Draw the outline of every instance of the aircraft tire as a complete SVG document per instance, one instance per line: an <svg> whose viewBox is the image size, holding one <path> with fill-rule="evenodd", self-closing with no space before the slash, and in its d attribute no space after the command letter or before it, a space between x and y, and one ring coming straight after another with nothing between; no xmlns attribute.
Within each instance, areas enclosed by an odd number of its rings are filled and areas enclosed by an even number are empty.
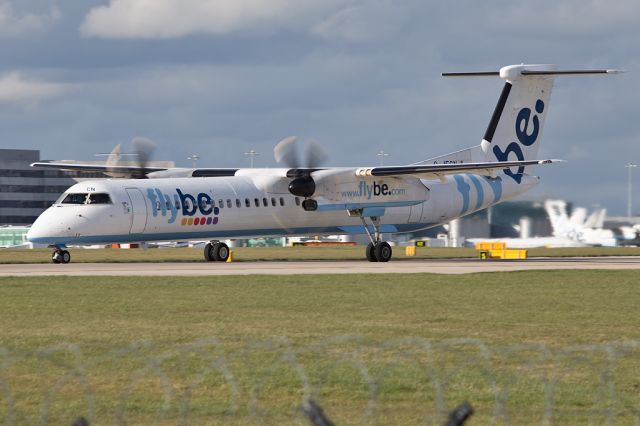
<svg viewBox="0 0 640 426"><path fill-rule="evenodd" d="M61 263L66 264L70 263L71 259L71 256L68 250L63 250L60 252L61 258Z"/></svg>
<svg viewBox="0 0 640 426"><path fill-rule="evenodd" d="M224 243L217 243L215 244L214 245L214 260L222 262L226 262L229 256L230 252L228 246Z"/></svg>
<svg viewBox="0 0 640 426"><path fill-rule="evenodd" d="M215 244L207 243L204 248L204 255L205 261L209 262L214 261L216 260L214 255L215 253Z"/></svg>
<svg viewBox="0 0 640 426"><path fill-rule="evenodd" d="M369 262L378 262L378 260L375 254L375 245L371 242L367 245L366 250L366 257Z"/></svg>
<svg viewBox="0 0 640 426"><path fill-rule="evenodd" d="M380 262L387 262L391 259L392 255L392 249L390 245L386 241L381 241L376 244L374 250L375 255L376 259Z"/></svg>

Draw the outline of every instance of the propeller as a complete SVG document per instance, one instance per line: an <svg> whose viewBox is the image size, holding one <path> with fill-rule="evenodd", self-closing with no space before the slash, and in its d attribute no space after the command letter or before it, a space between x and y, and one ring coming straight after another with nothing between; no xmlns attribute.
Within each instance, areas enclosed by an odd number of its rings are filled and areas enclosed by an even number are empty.
<svg viewBox="0 0 640 426"><path fill-rule="evenodd" d="M299 155L298 140L297 136L290 136L281 140L274 148L274 156L277 162L282 164L287 167L293 169L313 169L318 167L327 160L327 155L325 150L316 140L310 140L306 142L304 149L304 154L301 159Z"/></svg>
<svg viewBox="0 0 640 426"><path fill-rule="evenodd" d="M129 153L122 153L120 144L116 145L107 158L106 165L108 168L107 174L118 177L146 178L146 174L143 169L147 167L153 152L156 148L156 144L147 138L135 137L131 143L133 152ZM137 171L126 172L118 171L116 167L131 166L141 168L141 170ZM126 165L122 161L122 156L131 156L134 160L128 160Z"/></svg>
<svg viewBox="0 0 640 426"><path fill-rule="evenodd" d="M312 140L307 141L305 145L302 157L300 157L298 145L298 138L294 136L290 136L281 140L274 148L274 156L277 162L291 169L287 172L287 176L293 178L288 187L290 193L296 196L307 198L311 197L315 193L316 186L315 182L311 175L327 158L326 152L322 146L316 141Z"/></svg>

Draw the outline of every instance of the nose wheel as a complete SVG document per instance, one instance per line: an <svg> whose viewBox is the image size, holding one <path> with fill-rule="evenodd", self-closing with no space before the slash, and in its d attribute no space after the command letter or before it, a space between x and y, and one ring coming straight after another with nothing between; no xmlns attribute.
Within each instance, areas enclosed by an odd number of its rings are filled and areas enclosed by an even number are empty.
<svg viewBox="0 0 640 426"><path fill-rule="evenodd" d="M55 249L52 255L52 262L56 264L66 264L70 263L71 257L69 251L60 249Z"/></svg>

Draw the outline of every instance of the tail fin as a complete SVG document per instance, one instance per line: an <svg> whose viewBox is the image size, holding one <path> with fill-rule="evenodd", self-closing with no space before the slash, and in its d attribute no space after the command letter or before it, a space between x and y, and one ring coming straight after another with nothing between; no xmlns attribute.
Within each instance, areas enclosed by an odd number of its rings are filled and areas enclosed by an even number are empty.
<svg viewBox="0 0 640 426"><path fill-rule="evenodd" d="M557 71L555 65L522 65L505 66L498 72L464 73L445 73L441 75L452 77L475 76L498 76L506 81L482 141L481 146L488 161L538 160L538 153L541 135L546 115L549 108L549 101L553 86L554 77L564 75L606 74L620 72L615 70L589 70ZM516 169L504 171L519 184L524 173L529 172L534 166L521 166Z"/></svg>
<svg viewBox="0 0 640 426"><path fill-rule="evenodd" d="M569 232L569 217L567 213L567 205L565 201L559 200L546 200L544 205L551 224L554 236L559 237L565 237Z"/></svg>

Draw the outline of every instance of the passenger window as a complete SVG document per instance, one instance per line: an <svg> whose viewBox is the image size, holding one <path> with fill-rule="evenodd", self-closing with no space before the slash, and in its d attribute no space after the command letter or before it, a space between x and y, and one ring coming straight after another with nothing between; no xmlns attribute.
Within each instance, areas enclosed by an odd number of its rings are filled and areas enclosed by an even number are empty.
<svg viewBox="0 0 640 426"><path fill-rule="evenodd" d="M232 208L232 203L231 199L227 199L226 202L227 200L227 206L228 208Z"/></svg>
<svg viewBox="0 0 640 426"><path fill-rule="evenodd" d="M300 206L300 199L297 197L295 197L295 204L298 206Z"/></svg>
<svg viewBox="0 0 640 426"><path fill-rule="evenodd" d="M280 206L284 206L283 207L285 206L285 202L283 197L281 197L279 198Z"/></svg>
<svg viewBox="0 0 640 426"><path fill-rule="evenodd" d="M275 198L272 197L271 199L271 203L273 207L276 207L276 202Z"/></svg>
<svg viewBox="0 0 640 426"><path fill-rule="evenodd" d="M255 207L259 207L260 206L259 199L257 198L254 199Z"/></svg>
<svg viewBox="0 0 640 426"><path fill-rule="evenodd" d="M245 198L245 205L248 209L251 206L250 201L248 198Z"/></svg>
<svg viewBox="0 0 640 426"><path fill-rule="evenodd" d="M239 208L241 207L241 203L240 199L236 199L235 202L236 200L236 207Z"/></svg>
<svg viewBox="0 0 640 426"><path fill-rule="evenodd" d="M89 194L85 193L71 193L73 194L69 194L62 200L61 204L85 204L87 200Z"/></svg>
<svg viewBox="0 0 640 426"><path fill-rule="evenodd" d="M220 208L224 208L224 201L223 199L219 199L218 202L218 204Z"/></svg>
<svg viewBox="0 0 640 426"><path fill-rule="evenodd" d="M268 207L268 203L267 198L263 198L263 205L264 207Z"/></svg>
<svg viewBox="0 0 640 426"><path fill-rule="evenodd" d="M109 195L105 193L93 193L89 195L88 205L89 204L111 204L111 200Z"/></svg>

